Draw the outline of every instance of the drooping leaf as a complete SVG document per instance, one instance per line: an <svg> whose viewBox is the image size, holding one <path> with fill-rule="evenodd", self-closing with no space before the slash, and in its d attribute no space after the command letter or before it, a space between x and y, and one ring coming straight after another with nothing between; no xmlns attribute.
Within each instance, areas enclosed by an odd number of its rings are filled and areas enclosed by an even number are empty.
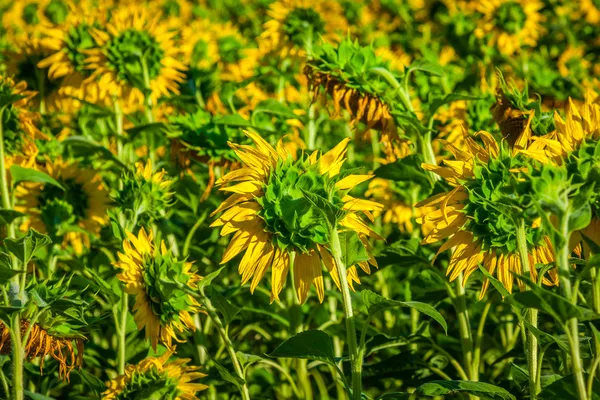
<svg viewBox="0 0 600 400"><path fill-rule="evenodd" d="M234 305L218 291L213 287L209 287L206 293L209 297L214 307L222 314L224 318L225 324L230 324L236 316L241 310L240 308Z"/></svg>
<svg viewBox="0 0 600 400"><path fill-rule="evenodd" d="M93 156L97 156L104 160L113 162L123 169L127 170L130 168L124 164L108 149L100 144L95 142L84 136L72 136L62 141L62 144L68 148L75 155L88 157Z"/></svg>
<svg viewBox="0 0 600 400"><path fill-rule="evenodd" d="M396 307L408 307L413 308L422 313L432 318L442 326L446 333L448 328L445 320L441 314L432 306L425 303L413 301L406 301L408 302L387 299L369 290L362 290L361 295L364 303L370 315L374 314L389 308Z"/></svg>
<svg viewBox="0 0 600 400"><path fill-rule="evenodd" d="M415 183L419 185L430 185L430 180L425 171L421 167L422 160L421 160L420 156L415 155L411 155L400 159L392 163L384 165L375 170L375 175L380 178L396 181L405 181Z"/></svg>
<svg viewBox="0 0 600 400"><path fill-rule="evenodd" d="M575 381L572 374L555 381L546 387L539 393L538 398L540 400L576 399L579 398ZM594 378L591 400L600 400L600 381ZM586 383L589 377L590 376L584 375L584 380Z"/></svg>
<svg viewBox="0 0 600 400"><path fill-rule="evenodd" d="M30 182L48 184L58 187L64 190L64 187L57 181L44 172L28 168L23 167L19 165L12 165L10 168L12 183L15 187L19 182Z"/></svg>
<svg viewBox="0 0 600 400"><path fill-rule="evenodd" d="M326 333L320 330L309 330L300 333L290 338L284 342L271 353L266 356L273 358L296 358L321 361L331 365L335 365L335 357L333 349L333 343L331 337Z"/></svg>
<svg viewBox="0 0 600 400"><path fill-rule="evenodd" d="M414 392L414 394L425 396L445 396L462 393L465 394L469 394L477 396L481 399L498 400L515 400L516 398L511 393L500 387L488 383L454 380L440 381L430 381L418 387Z"/></svg>
<svg viewBox="0 0 600 400"><path fill-rule="evenodd" d="M430 74L436 76L443 76L444 72L443 68L438 64L426 59L419 59L411 64L408 68L408 71L422 71Z"/></svg>
<svg viewBox="0 0 600 400"><path fill-rule="evenodd" d="M479 269L482 273L490 282L494 287L502 296L504 298L509 297L510 293L500 281L490 274L488 270L482 267L479 267Z"/></svg>
<svg viewBox="0 0 600 400"><path fill-rule="evenodd" d="M0 225L6 225L11 223L16 219L25 215L25 214L22 213L14 210L8 209L0 209Z"/></svg>
<svg viewBox="0 0 600 400"><path fill-rule="evenodd" d="M36 251L46 246L52 242L48 236L40 233L32 229L30 229L27 234L17 239L12 239L8 238L3 241L8 251L20 260L23 265L27 265Z"/></svg>
<svg viewBox="0 0 600 400"><path fill-rule="evenodd" d="M342 259L346 268L369 260L369 255L365 247L361 241L358 235L355 231L344 231L339 234L340 243L341 247Z"/></svg>

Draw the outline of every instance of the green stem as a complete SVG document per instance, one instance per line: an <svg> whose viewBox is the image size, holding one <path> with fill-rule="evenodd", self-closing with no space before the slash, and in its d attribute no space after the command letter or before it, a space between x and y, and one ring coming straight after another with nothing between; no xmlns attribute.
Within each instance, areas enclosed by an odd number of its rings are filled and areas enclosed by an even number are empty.
<svg viewBox="0 0 600 400"><path fill-rule="evenodd" d="M357 344L356 331L351 298L350 291L347 279L347 270L342 258L342 252L337 226L330 227L331 249L332 255L336 263L340 282L345 314L347 340L349 348L352 376L352 383L353 399L360 400L362 395L362 384L361 380L362 370L362 356L359 352Z"/></svg>
<svg viewBox="0 0 600 400"><path fill-rule="evenodd" d="M457 289L455 302L454 302L459 322L459 327L463 357L463 364L469 375L469 379L473 380L473 345L472 336L470 328L468 312L466 304L466 300L465 289L463 285L463 275L461 272L457 279Z"/></svg>
<svg viewBox="0 0 600 400"><path fill-rule="evenodd" d="M123 290L122 294L121 303L121 307L119 315L120 320L117 325L118 329L118 371L119 375L124 374L126 361L126 330L128 310L128 294Z"/></svg>
<svg viewBox="0 0 600 400"><path fill-rule="evenodd" d="M381 152L377 134L375 130L371 130L370 135L373 158L372 167L374 172L379 166L379 162L378 161Z"/></svg>
<svg viewBox="0 0 600 400"><path fill-rule="evenodd" d="M591 270L592 281L593 303L593 308L596 313L600 315L600 268L596 267Z"/></svg>
<svg viewBox="0 0 600 400"><path fill-rule="evenodd" d="M474 373L473 380L478 381L479 377L479 371L481 364L481 346L483 338L483 333L488 314L491 308L492 303L490 298L486 303L482 312L478 326L475 341L473 353L473 371Z"/></svg>
<svg viewBox="0 0 600 400"><path fill-rule="evenodd" d="M145 100L145 112L147 123L151 124L154 122L153 109L153 105L151 95L151 87L150 82L149 71L147 65L146 57L142 55L141 60L143 73L145 94L144 92ZM154 168L156 168L156 159L154 151L155 149L154 137L154 133L150 130L147 131L147 136L148 154Z"/></svg>
<svg viewBox="0 0 600 400"><path fill-rule="evenodd" d="M16 400L24 400L24 376L23 372L24 368L24 359L25 355L23 349L21 334L21 322L19 313L15 313L12 326L11 333L12 361L13 359L13 377L12 381L13 385L13 398Z"/></svg>
<svg viewBox="0 0 600 400"><path fill-rule="evenodd" d="M245 382L245 376L232 343L222 322L216 310L202 288L200 290L202 296L203 304L208 315L218 332L229 355L237 375ZM247 384L246 382L240 387L240 392L243 400L249 400L250 396Z"/></svg>
<svg viewBox="0 0 600 400"><path fill-rule="evenodd" d="M183 251L182 253L183 257L187 257L189 254L189 248L191 244L191 241L195 233L205 220L208 214L208 210L201 215L191 229L186 237L184 244Z"/></svg>
<svg viewBox="0 0 600 400"><path fill-rule="evenodd" d="M569 245L570 233L568 224L571 211L568 205L559 219L560 238L561 242L556 244L557 249L557 265L559 274L560 284L564 295L567 299L572 300L573 296L570 278ZM572 368L579 400L588 400L583 374L582 361L580 355L579 339L578 322L576 318L571 318L566 322L565 329L569 340L571 357Z"/></svg>
<svg viewBox="0 0 600 400"><path fill-rule="evenodd" d="M311 102L308 109L308 135L307 146L309 150L314 150L316 145L316 134L315 111L315 103Z"/></svg>
<svg viewBox="0 0 600 400"><path fill-rule="evenodd" d="M524 336L526 332L526 341L525 345L528 364L530 393L530 398L534 400L537 396L539 385L537 383L538 346L537 339L531 330L527 330L525 326L521 328ZM527 277L531 277L531 267L529 261L528 249L527 242L524 219L521 218L518 223L516 239L523 272ZM530 307L527 311L527 321L532 327L537 328L538 318L538 310Z"/></svg>
<svg viewBox="0 0 600 400"><path fill-rule="evenodd" d="M330 314L330 321L334 324L338 324L337 307L337 299L333 296L328 296L328 306ZM332 377L335 382L337 395L337 399L341 400L345 399L345 394L343 386L340 383L338 379L336 379L336 370L334 367L330 367ZM333 337L334 356L337 358L341 358L342 354L342 348L341 341L338 335ZM332 283L331 279L325 279L325 287L327 291L332 290ZM338 363L338 367L340 366Z"/></svg>
<svg viewBox="0 0 600 400"><path fill-rule="evenodd" d="M4 372L1 367L0 370L0 381L1 381L5 397L7 400L11 400L11 395L9 386Z"/></svg>

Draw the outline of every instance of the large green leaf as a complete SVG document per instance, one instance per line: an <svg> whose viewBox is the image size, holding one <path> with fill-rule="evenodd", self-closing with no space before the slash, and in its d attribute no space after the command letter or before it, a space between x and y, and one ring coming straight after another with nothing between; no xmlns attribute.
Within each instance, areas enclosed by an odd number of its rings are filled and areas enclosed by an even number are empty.
<svg viewBox="0 0 600 400"><path fill-rule="evenodd" d="M241 310L240 308L234 305L218 291L214 287L210 286L206 292L210 299L214 307L223 315L225 323L227 325L231 323L235 317Z"/></svg>
<svg viewBox="0 0 600 400"><path fill-rule="evenodd" d="M578 399L577 388L573 375L568 375L554 382L546 387L539 393L538 398L540 400L551 400L574 399ZM590 400L600 400L600 381L594 378L593 385L592 395ZM589 375L584 375L586 383L589 378Z"/></svg>
<svg viewBox="0 0 600 400"><path fill-rule="evenodd" d="M100 144L93 141L83 136L72 136L62 141L62 144L68 148L74 155L86 157L97 156L104 160L113 162L125 170L130 168L121 162L110 150Z"/></svg>
<svg viewBox="0 0 600 400"><path fill-rule="evenodd" d="M515 396L514 396L506 390L500 387L488 383L467 381L453 380L443 381L430 381L420 386L415 390L414 394L425 396L445 396L462 393L469 394L477 396L481 399L500 400L515 400Z"/></svg>
<svg viewBox="0 0 600 400"><path fill-rule="evenodd" d="M380 295L369 290L362 290L361 296L370 316L383 310L394 307L408 307L413 308L422 313L434 319L442 326L446 333L448 328L446 321L440 313L432 306L425 303L414 301L400 301L387 299Z"/></svg>
<svg viewBox="0 0 600 400"><path fill-rule="evenodd" d="M443 68L438 64L426 59L419 59L411 64L408 68L408 72L417 71L422 71L435 76L443 76L444 72Z"/></svg>
<svg viewBox="0 0 600 400"><path fill-rule="evenodd" d="M19 182L33 182L37 183L50 184L60 188L64 190L64 187L56 180L45 173L44 172L22 167L18 165L11 165L10 170L12 180L12 184L16 186Z"/></svg>
<svg viewBox="0 0 600 400"><path fill-rule="evenodd" d="M17 239L5 239L4 243L8 251L19 259L23 265L27 265L36 251L46 246L52 242L48 236L40 233L32 229L30 229L27 234Z"/></svg>
<svg viewBox="0 0 600 400"><path fill-rule="evenodd" d="M218 372L222 379L233 384L238 390L245 384L245 380L240 377L236 374L233 374L226 368L218 362L212 357L208 354L209 357L216 367Z"/></svg>
<svg viewBox="0 0 600 400"><path fill-rule="evenodd" d="M342 255L342 259L346 268L362 262L369 260L369 255L357 233L353 231L346 231L339 234Z"/></svg>
<svg viewBox="0 0 600 400"><path fill-rule="evenodd" d="M0 209L0 225L6 225L11 223L16 219L25 215L25 214L19 212L14 210L8 209Z"/></svg>
<svg viewBox="0 0 600 400"><path fill-rule="evenodd" d="M421 166L422 159L416 155L412 155L398 160L392 163L384 165L375 170L375 175L380 178L396 181L407 181L415 183L419 185L426 185L430 186L430 179Z"/></svg>
<svg viewBox="0 0 600 400"><path fill-rule="evenodd" d="M335 365L335 358L332 340L328 334L320 330L309 330L300 333L290 338L284 342L271 353L266 356L273 358L295 358L321 361L331 365Z"/></svg>

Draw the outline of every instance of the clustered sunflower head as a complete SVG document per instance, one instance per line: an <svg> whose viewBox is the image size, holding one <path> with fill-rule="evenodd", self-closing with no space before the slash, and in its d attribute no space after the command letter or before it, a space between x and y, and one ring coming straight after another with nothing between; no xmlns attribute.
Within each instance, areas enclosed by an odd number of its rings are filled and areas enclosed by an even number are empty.
<svg viewBox="0 0 600 400"><path fill-rule="evenodd" d="M0 115L3 131L5 158L5 164L7 168L14 163L29 167L34 165L38 150L35 141L37 139L47 139L47 136L38 129L36 125L40 117L38 113L29 111L27 107L30 100L37 93L27 90L27 85L24 81L16 83L12 78L0 75L0 104L4 107Z"/></svg>
<svg viewBox="0 0 600 400"><path fill-rule="evenodd" d="M200 311L200 304L184 289L195 289L201 277L192 271L192 263L177 259L165 246L164 241L158 246L154 246L152 230L147 233L145 229L141 228L137 237L127 231L127 238L123 242L124 253L118 253L119 259L114 265L123 270L117 277L126 285L125 292L129 294L135 295L135 321L139 330L145 329L145 334L155 351L159 342L170 349L174 348L173 341L184 342L179 336L189 330L195 331L195 327L191 315Z"/></svg>
<svg viewBox="0 0 600 400"><path fill-rule="evenodd" d="M93 70L90 80L97 80L103 97L110 97L116 94L119 99L123 99L127 105L134 107L143 104L145 96L150 96L154 102L160 97L179 93L178 84L184 80L185 76L182 71L187 68L178 60L179 50L174 41L175 31L169 29L169 26L160 20L160 14L152 16L147 9L131 5L116 9L112 13L110 22L106 26L106 31L93 28L90 32L98 47L83 51L89 56L85 61L87 69Z"/></svg>
<svg viewBox="0 0 600 400"><path fill-rule="evenodd" d="M98 235L102 227L108 223L108 217L106 211L111 203L101 178L94 170L80 168L78 162L68 162L59 158L53 161L47 160L43 170L58 182L61 186L51 184L29 183L20 185L17 190L17 197L23 201L16 209L29 215L29 219L25 221L21 228L25 230L32 228L51 237L53 241L62 241L64 246L71 245L77 254L82 254L84 248L90 248L90 235Z"/></svg>
<svg viewBox="0 0 600 400"><path fill-rule="evenodd" d="M375 129L382 132L382 142L387 143L397 142L397 129L388 104L385 99L386 94L392 93L392 88L377 74L372 71L376 68L387 68L387 63L379 58L371 47L362 47L357 43L345 38L338 47L326 43L319 48L314 58L308 61L304 71L316 100L322 89L325 96L329 94L333 100L334 108L334 115L339 115L342 108L350 114L353 123L361 122L366 125L366 130ZM393 152L393 148L386 146L386 152Z"/></svg>
<svg viewBox="0 0 600 400"><path fill-rule="evenodd" d="M46 356L50 356L59 363L59 378L68 381L71 371L75 368L81 368L83 364L83 354L84 350L83 337L81 336L60 335L55 332L51 332L43 327L39 323L34 323L30 330L27 342L24 348L25 355L29 361L40 356L40 373L42 373ZM10 329L0 321L0 354L6 355L12 352ZM30 322L21 319L21 335L24 335L30 327Z"/></svg>
<svg viewBox="0 0 600 400"><path fill-rule="evenodd" d="M165 178L167 173L164 169L160 171L154 172L151 160L149 160L145 163L136 161L135 166L136 170L134 174L125 178L123 184L123 189L119 194L119 203L126 208L132 210L139 215L146 214L152 218L156 218L172 203L173 193L170 191L174 181Z"/></svg>
<svg viewBox="0 0 600 400"><path fill-rule="evenodd" d="M267 13L270 18L264 25L264 31L260 38L261 50L265 52L279 51L282 57L303 55L308 48L309 52L312 46L321 37L331 40L337 38L337 32L344 33L347 27L347 22L343 14L342 8L337 1L317 0L279 0L271 4Z"/></svg>
<svg viewBox="0 0 600 400"><path fill-rule="evenodd" d="M318 150L308 156L304 155L297 159L286 151L281 140L275 149L256 133L246 132L256 146L230 144L242 162L242 168L232 171L216 183L221 185L230 184L220 190L233 193L214 213L225 211L211 226L221 228L221 236L235 233L223 256L222 263L226 263L245 250L239 265L239 272L242 276L242 285L253 279L250 286L252 293L270 266L272 274L272 299L277 299L287 277L289 269L293 269L295 289L300 301L305 302L311 285L315 285L319 300L323 302L324 294L322 264L326 267L339 288L338 269L332 257L330 247L331 240L330 233L332 217L336 222L334 229L341 230L346 242L358 249L355 259L348 260L348 275L350 283L359 281L355 265L359 265L365 272L370 273L370 264L377 266L374 258L368 254L367 236L382 239L359 217L361 213L372 219L372 211L381 211L382 206L374 202L351 197L346 193L357 185L370 179L372 175L340 175L348 140L344 140L333 149L319 157Z"/></svg>
<svg viewBox="0 0 600 400"><path fill-rule="evenodd" d="M479 38L488 38L488 45L496 47L503 54L509 56L519 51L523 46L535 46L539 38L544 31L542 24L544 17L540 12L544 5L540 0L484 0L478 3L477 11L482 14L475 33Z"/></svg>
<svg viewBox="0 0 600 400"><path fill-rule="evenodd" d="M179 359L169 362L172 352L167 350L162 356L145 358L136 365L127 365L124 374L119 376L107 383L107 390L101 395L104 400L139 400L154 399L177 400L197 400L196 393L208 389L206 385L194 381L208 376L198 371L200 367L186 365L191 360L187 359Z"/></svg>
<svg viewBox="0 0 600 400"><path fill-rule="evenodd" d="M463 284L473 272L477 270L480 264L499 279L508 291L512 291L514 279L513 273L520 274L524 273L517 246L517 216L524 221L531 278L535 281L537 274L535 264L547 264L554 261L550 240L541 232L539 218L535 213L517 211L534 209L527 206L534 200L529 196L519 195L523 193L532 193L531 182L523 177L531 167L529 159L521 155L513 155L511 151L501 147L489 133L482 131L477 134L483 142L483 147L465 133L466 150L460 150L449 144L446 148L453 153L455 160L445 160L443 166L423 165L426 170L430 170L444 178L455 189L437 194L417 205L421 207L434 207L436 211L428 213L417 221L424 223L432 223L435 227L423 240L424 245L447 239L437 253L454 248L447 272L452 281L464 272ZM550 270L549 277L542 280L546 284L558 284L556 270ZM481 297L485 293L489 282L486 278L482 288Z"/></svg>

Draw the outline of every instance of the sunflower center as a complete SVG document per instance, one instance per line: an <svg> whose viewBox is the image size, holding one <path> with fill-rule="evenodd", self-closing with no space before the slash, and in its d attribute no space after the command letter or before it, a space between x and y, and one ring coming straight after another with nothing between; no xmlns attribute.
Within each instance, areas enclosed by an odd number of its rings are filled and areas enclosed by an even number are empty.
<svg viewBox="0 0 600 400"><path fill-rule="evenodd" d="M31 55L22 60L18 65L17 73L15 77L17 81L25 80L29 89L40 92L43 88L43 92L47 96L59 90L60 86L59 81L47 79L48 68L41 69L37 67L38 62L45 58L47 55ZM42 89L40 84L44 84Z"/></svg>
<svg viewBox="0 0 600 400"><path fill-rule="evenodd" d="M69 209L77 219L82 219L86 218L88 207L89 209L89 199L83 184L76 181L75 179L69 178L60 181L65 189L64 191L60 188L53 185L45 185L38 200L41 208L44 209L50 204L60 203L65 205L64 207ZM53 216L48 217L53 218Z"/></svg>
<svg viewBox="0 0 600 400"><path fill-rule="evenodd" d="M504 254L513 252L517 250L517 241L516 237L517 227L514 220L515 209L521 204L533 201L530 196L521 193L533 193L524 186L531 184L525 180L518 179L519 171L527 166L518 158L502 155L497 159L490 159L487 164L477 162L474 169L474 179L468 181L465 185L468 195L464 209L468 219L465 228L477 239L482 243L482 250L494 249ZM533 247L542 244L543 236L541 230L533 228L536 215L525 215L526 236L528 244ZM515 207L504 206L507 204L515 205Z"/></svg>
<svg viewBox="0 0 600 400"><path fill-rule="evenodd" d="M229 35L218 39L217 43L219 51L220 58L226 63L236 63L240 61L243 57L242 51L244 47L243 43L234 36L233 35Z"/></svg>
<svg viewBox="0 0 600 400"><path fill-rule="evenodd" d="M107 57L109 62L115 70L119 80L127 82L131 85L140 89L144 89L149 82L159 76L162 68L161 62L164 56L164 53L156 39L148 32L129 29L123 32L118 36L110 40L107 44Z"/></svg>
<svg viewBox="0 0 600 400"><path fill-rule="evenodd" d="M178 383L177 379L168 376L166 372L158 370L155 366L140 372L134 371L129 378L116 397L116 399L123 400L147 400L160 400L162 399L173 400L177 398L181 392L178 387Z"/></svg>
<svg viewBox="0 0 600 400"><path fill-rule="evenodd" d="M64 22L68 16L69 10L68 4L61 0L52 0L48 5L44 11L45 16L54 24L60 24Z"/></svg>
<svg viewBox="0 0 600 400"><path fill-rule="evenodd" d="M523 28L527 19L527 15L520 4L516 2L508 2L501 5L497 10L495 16L495 25L507 32L511 34L518 34Z"/></svg>
<svg viewBox="0 0 600 400"><path fill-rule="evenodd" d="M296 8L288 14L283 25L283 29L289 40L298 46L303 46L307 40L311 40L321 34L325 32L325 23L317 11L310 8Z"/></svg>
<svg viewBox="0 0 600 400"><path fill-rule="evenodd" d="M23 8L23 17L22 17L26 24L31 25L35 25L39 24L40 20L38 13L38 4L36 3L30 3Z"/></svg>
<svg viewBox="0 0 600 400"><path fill-rule="evenodd" d="M84 61L87 57L82 50L86 50L94 47L95 43L93 38L90 34L89 31L91 27L86 24L81 24L70 28L65 39L66 47L65 51L67 52L68 57L75 69L79 72L89 73L90 72L84 69Z"/></svg>
<svg viewBox="0 0 600 400"><path fill-rule="evenodd" d="M185 271L185 262L178 260L168 253L164 254L146 255L144 261L144 279L146 291L153 313L160 319L163 324L180 320L179 314L183 311L189 311L192 304L189 295L179 288L179 285L188 285L190 278L190 274Z"/></svg>
<svg viewBox="0 0 600 400"><path fill-rule="evenodd" d="M177 1L173 0L167 0L165 1L164 1L161 8L164 15L168 17L172 16L175 17L179 17L181 13L181 7L179 3Z"/></svg>
<svg viewBox="0 0 600 400"><path fill-rule="evenodd" d="M264 188L264 197L257 199L262 208L258 214L265 222L267 232L271 233L274 240L280 249L300 250L305 253L314 248L314 243L325 245L329 243L328 227L321 210L310 201L306 194L332 200L331 204L340 210L343 204L340 197L335 193L334 186L335 182L319 173L317 165L310 166L306 160L293 161L290 157L286 160L280 160Z"/></svg>

